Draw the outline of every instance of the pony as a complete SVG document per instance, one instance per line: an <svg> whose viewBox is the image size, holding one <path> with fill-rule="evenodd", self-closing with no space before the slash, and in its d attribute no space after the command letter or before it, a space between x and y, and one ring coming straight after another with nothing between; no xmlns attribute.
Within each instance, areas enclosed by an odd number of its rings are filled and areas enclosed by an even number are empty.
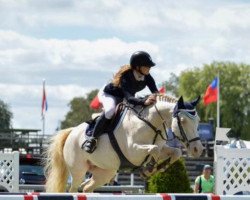
<svg viewBox="0 0 250 200"><path fill-rule="evenodd" d="M176 136L184 145L188 153L195 157L199 157L203 151L203 147L199 138L197 129L199 121L199 117L195 108L199 101L199 98L191 102L185 102L181 96L178 101L174 98L158 94L156 104L142 108L127 106L121 119L114 131L114 135L122 152L129 162L138 167L148 164L153 159L157 164L159 160L164 160L168 159L170 165L180 158L181 154L181 149L170 147L166 144L167 139L166 129L171 128ZM46 163L45 170L47 178L46 186L46 192L65 192L67 183L68 176L71 175L72 181L69 192L77 192L81 184L82 192L92 192L97 188L109 182L115 176L121 165L121 161L118 155L112 146L110 142L108 134L103 134L99 139L97 148L91 155L81 149L81 146L86 137L85 132L88 127L88 123L83 123L75 127L59 131L59 133L52 137L46 153ZM88 180L82 183L87 172L91 173L92 177Z"/></svg>

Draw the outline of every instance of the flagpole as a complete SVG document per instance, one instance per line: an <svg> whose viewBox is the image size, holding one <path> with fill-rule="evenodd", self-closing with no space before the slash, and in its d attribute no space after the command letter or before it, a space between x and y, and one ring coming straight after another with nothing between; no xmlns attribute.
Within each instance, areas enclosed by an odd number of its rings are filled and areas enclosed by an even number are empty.
<svg viewBox="0 0 250 200"><path fill-rule="evenodd" d="M218 77L217 81L218 81L217 85L218 87L217 102L217 126L219 129L220 125L220 75L218 71Z"/></svg>
<svg viewBox="0 0 250 200"><path fill-rule="evenodd" d="M43 137L44 139L45 131L45 115L43 115L42 120L42 129Z"/></svg>
<svg viewBox="0 0 250 200"><path fill-rule="evenodd" d="M45 131L45 112L46 111L42 110L42 131L43 137L44 139ZM45 79L43 79L43 94L45 90Z"/></svg>

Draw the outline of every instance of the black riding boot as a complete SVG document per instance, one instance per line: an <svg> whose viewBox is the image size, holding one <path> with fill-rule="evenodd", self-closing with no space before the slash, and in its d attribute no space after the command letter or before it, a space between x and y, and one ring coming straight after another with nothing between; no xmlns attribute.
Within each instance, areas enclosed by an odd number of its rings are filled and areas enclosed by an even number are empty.
<svg viewBox="0 0 250 200"><path fill-rule="evenodd" d="M92 133L92 136L86 139L87 140L83 143L82 148L83 149L88 153L93 153L96 148L97 144L97 140L99 136L103 133L104 128L109 124L110 121L111 120L106 118L104 112L99 118L96 123L96 124Z"/></svg>

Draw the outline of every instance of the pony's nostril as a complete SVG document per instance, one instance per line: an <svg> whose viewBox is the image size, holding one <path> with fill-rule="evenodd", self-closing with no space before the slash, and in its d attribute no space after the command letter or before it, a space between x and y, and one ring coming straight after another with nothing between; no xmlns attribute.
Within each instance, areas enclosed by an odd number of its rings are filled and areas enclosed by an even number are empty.
<svg viewBox="0 0 250 200"><path fill-rule="evenodd" d="M198 151L197 147L194 147L194 152L197 153Z"/></svg>

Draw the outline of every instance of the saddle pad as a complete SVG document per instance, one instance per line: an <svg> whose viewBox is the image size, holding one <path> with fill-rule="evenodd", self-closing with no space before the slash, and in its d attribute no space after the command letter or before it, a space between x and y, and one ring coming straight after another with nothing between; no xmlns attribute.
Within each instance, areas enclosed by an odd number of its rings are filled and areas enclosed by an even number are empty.
<svg viewBox="0 0 250 200"><path fill-rule="evenodd" d="M119 123L120 125L121 118L124 112L124 109L122 108L118 108L116 113L114 117L112 119L109 125L110 126L105 127L103 131L103 133L113 133L116 128L118 125ZM99 117L99 116L91 120L84 122L87 123L89 125L86 130L85 135L89 137L92 136L92 133L94 129L96 123Z"/></svg>

